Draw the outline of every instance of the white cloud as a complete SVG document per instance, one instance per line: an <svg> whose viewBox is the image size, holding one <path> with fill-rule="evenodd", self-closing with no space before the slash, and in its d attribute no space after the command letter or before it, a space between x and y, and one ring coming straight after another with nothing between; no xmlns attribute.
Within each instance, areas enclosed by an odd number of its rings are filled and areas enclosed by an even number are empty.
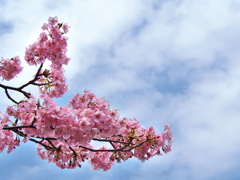
<svg viewBox="0 0 240 180"><path fill-rule="evenodd" d="M25 166L20 166L20 168L19 169L12 172L10 176L9 180L20 180L33 179L31 178L37 179L44 176L43 175L41 172L41 168L38 166L29 167Z"/></svg>

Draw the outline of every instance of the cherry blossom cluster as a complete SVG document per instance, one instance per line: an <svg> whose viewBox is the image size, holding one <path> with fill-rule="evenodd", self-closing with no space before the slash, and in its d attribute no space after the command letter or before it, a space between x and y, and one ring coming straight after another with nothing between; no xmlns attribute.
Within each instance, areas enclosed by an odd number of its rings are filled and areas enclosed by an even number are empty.
<svg viewBox="0 0 240 180"><path fill-rule="evenodd" d="M86 90L81 94L76 94L69 100L69 104L64 106L60 106L54 101L53 97L61 97L68 89L64 75L64 70L62 66L67 64L70 59L66 56L67 48L67 38L63 35L68 32L68 24L59 23L55 16L42 26L42 30L47 31L41 33L37 41L26 49L25 59L29 65L39 65L39 69L31 80L19 87L12 87L0 84L0 87L4 89L7 97L15 104L7 107L5 114L0 114L0 153L7 147L9 153L17 146L19 146L21 141L25 143L30 141L38 144L37 149L39 157L54 163L61 168L70 168L81 167L82 162L87 161L92 165L94 170L102 169L105 171L110 169L117 162L125 161L134 156L143 162L156 155L162 155L162 153L168 153L171 149L173 139L171 130L168 124L165 124L165 129L161 134L157 134L153 127L143 128L137 119L121 118L117 109L111 107L105 98L100 98L88 90ZM6 81L14 78L21 70L19 57L16 57L9 60L1 60L2 67L0 74ZM24 88L31 85L38 86L40 91L40 96L36 98L30 93L25 91ZM9 90L16 91L25 96L22 100L18 102L10 95ZM43 65L46 60L51 60L50 68L43 70ZM8 69L13 66L16 71L4 73L3 68ZM94 142L101 142L104 144L99 147L95 147Z"/></svg>
<svg viewBox="0 0 240 180"><path fill-rule="evenodd" d="M43 74L45 76L41 76L37 82L41 84L46 84L46 86L40 86L40 92L43 93L47 92L51 97L60 97L67 92L68 88L66 84L66 79L64 76L64 71L61 65L67 65L70 59L66 56L67 48L67 42L68 38L64 34L68 33L69 26L65 23L59 23L57 17L49 17L48 23L44 23L42 27L43 32L40 35L37 41L26 49L25 55L25 59L29 65L37 65L45 62L46 59L50 60L51 62L50 70L45 70Z"/></svg>
<svg viewBox="0 0 240 180"><path fill-rule="evenodd" d="M7 147L8 147L8 151L7 151L8 153L12 152L15 148L17 146L19 146L20 140L19 138L15 136L13 132L9 130L2 130L4 126L8 124L9 120L9 116L6 114L5 113L3 117L1 117L1 111L0 114L0 153Z"/></svg>
<svg viewBox="0 0 240 180"><path fill-rule="evenodd" d="M55 69L59 68L63 65L67 65L69 60L71 60L66 56L67 48L67 37L63 35L68 32L68 30L69 26L67 24L59 23L57 17L50 17L47 24L45 22L41 29L45 31L40 34L38 41L26 48L25 56L25 60L27 61L29 65L35 65L39 64L44 63L46 59L50 60Z"/></svg>
<svg viewBox="0 0 240 180"><path fill-rule="evenodd" d="M108 170L116 162L125 161L130 158L135 157L143 162L148 159L156 155L161 155L160 149L166 153L171 150L172 134L168 125L165 125L165 129L162 134L157 134L152 127L144 129L136 119L120 118L116 109L110 109L110 106L104 98L99 98L86 89L83 94L76 94L69 102L68 106L61 107L51 98L45 93L42 104L33 97L30 98L16 107L8 106L7 110L8 116L12 116L16 119L21 119L20 127L24 127L21 133L26 135L25 142L32 137L41 137L42 141L37 149L40 157L54 163L61 168L74 168L87 159L93 165L93 169L99 169ZM97 149L91 144L93 140L109 142L110 147L103 146Z"/></svg>
<svg viewBox="0 0 240 180"><path fill-rule="evenodd" d="M58 68L57 68L54 66L52 66L50 70L46 69L43 71L42 72L43 76L39 77L39 78L37 81L38 84L41 84L45 86L39 86L40 93L43 94L47 93L50 97L60 97L64 94L66 93L69 88L66 84L66 79L64 75L64 70L62 67Z"/></svg>
<svg viewBox="0 0 240 180"><path fill-rule="evenodd" d="M18 74L22 71L21 62L18 56L14 57L10 59L4 59L2 58L0 62L0 76L4 79L2 80L6 80L8 81L14 78Z"/></svg>

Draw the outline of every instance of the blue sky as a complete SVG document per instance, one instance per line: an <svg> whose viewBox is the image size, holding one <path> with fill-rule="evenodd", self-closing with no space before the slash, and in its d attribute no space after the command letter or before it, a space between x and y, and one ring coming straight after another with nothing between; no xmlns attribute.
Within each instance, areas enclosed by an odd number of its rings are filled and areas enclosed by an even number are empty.
<svg viewBox="0 0 240 180"><path fill-rule="evenodd" d="M92 171L86 162L81 169L67 170L62 170L47 162L38 158L35 149L35 143L23 144L10 154L0 153L0 175L2 180L22 180L29 179L36 180L43 179L47 180L78 179L100 180L111 179L117 180L123 179L134 180L157 179L167 180L172 179L184 180L188 179L199 180L235 180L240 179L240 140L239 136L240 128L240 36L240 0L147 0L99 0L80 1L70 0L40 0L36 1L28 0L0 0L0 57L9 58L18 55L24 60L24 52L26 47L34 42L41 31L41 25L46 22L49 16L58 16L59 20L70 24L68 54L72 61L65 67L68 84L72 87L63 98L56 100L61 104L66 104L75 92L80 93L85 89L89 89L97 95L106 98L112 106L118 108L122 117L129 117L138 119L144 127L153 125L160 134L166 121L171 125L175 139L172 152L161 157L155 157L144 163L134 159L129 160L125 163L117 164L109 171ZM16 80L9 83L16 86L25 82L34 75L36 68L28 68L25 63L26 69ZM4 95L4 91L0 90L1 96L0 109L4 110L5 105L10 103Z"/></svg>

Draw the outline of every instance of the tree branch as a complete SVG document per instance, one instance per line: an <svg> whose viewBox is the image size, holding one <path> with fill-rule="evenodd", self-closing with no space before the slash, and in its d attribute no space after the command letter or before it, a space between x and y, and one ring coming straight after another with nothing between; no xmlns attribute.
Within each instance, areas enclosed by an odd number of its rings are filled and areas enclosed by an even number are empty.
<svg viewBox="0 0 240 180"><path fill-rule="evenodd" d="M34 83L40 78L38 77L44 74L40 74L40 72L43 66L43 64L42 62L34 78L28 82L19 87L18 88L5 85L1 84L0 83L0 87L4 89L7 97L13 102L17 104L19 104L19 102L18 102L12 98L8 92L8 90L18 91L18 92L22 93L25 97L30 98L30 96L31 94L26 92L26 91L21 90L31 84L34 85L39 85L37 86L46 85L44 84L40 84Z"/></svg>
<svg viewBox="0 0 240 180"><path fill-rule="evenodd" d="M115 143L128 144L127 142L118 141L114 140L106 139L101 139L93 138L93 140L97 141L101 141L99 142L103 141L104 142Z"/></svg>
<svg viewBox="0 0 240 180"><path fill-rule="evenodd" d="M12 98L9 94L7 89L5 89L5 93L9 99L13 102L17 104L20 104ZM1 88L1 83L0 86Z"/></svg>
<svg viewBox="0 0 240 180"><path fill-rule="evenodd" d="M130 146L133 140L133 138L130 138L129 142L115 141L117 140L101 139L93 138L93 140L103 142L109 142L112 146L115 149L94 149L79 145L78 147L88 150L92 152L128 152L142 145L146 142L149 140L147 140L142 142L134 146L130 147ZM46 148L48 150L55 150L59 149L50 141L53 140L57 140L56 138L46 137L48 138L40 137L33 137L41 139L41 141L38 141L32 138L28 139L31 141L39 144ZM24 137L28 136L21 131L19 131L19 129L24 128L32 128L36 129L36 127L32 125L34 124L33 122L31 125L27 126L16 126L10 127L6 126L2 128L5 130L10 130L23 137ZM120 148L116 148L113 143L116 143L125 144L124 146ZM69 145L69 149L73 151L75 158L77 155L77 154L75 150L70 146ZM52 146L49 146L43 143L44 139L45 140ZM128 149L125 148L129 147Z"/></svg>
<svg viewBox="0 0 240 180"><path fill-rule="evenodd" d="M8 126L3 127L3 130L12 130L24 128L32 128L36 129L36 126L28 125L24 126L10 126L12 127Z"/></svg>
<svg viewBox="0 0 240 180"><path fill-rule="evenodd" d="M45 144L40 141L38 141L34 139L30 138L29 140L38 144L42 145L45 149L50 150L56 149L52 147Z"/></svg>
<svg viewBox="0 0 240 180"><path fill-rule="evenodd" d="M50 139L47 139L47 140L52 147L53 149L57 150L57 147L52 143Z"/></svg>
<svg viewBox="0 0 240 180"><path fill-rule="evenodd" d="M76 152L70 145L69 148L73 153L75 158L76 158L78 154Z"/></svg>
<svg viewBox="0 0 240 180"><path fill-rule="evenodd" d="M93 152L121 152L119 151L124 152L128 152L135 148L139 147L140 146L146 142L148 141L144 141L139 144L135 146L132 146L131 148L127 149L124 148L127 148L132 142L133 138L131 138L129 142L124 146L122 148L110 149L93 149L89 148L79 145L79 147Z"/></svg>
<svg viewBox="0 0 240 180"><path fill-rule="evenodd" d="M35 81L39 79L40 78L38 78L41 70L43 66L43 64L42 62L36 74L35 75L34 79L30 80L29 82L19 87L18 89L22 89L27 86L34 83Z"/></svg>

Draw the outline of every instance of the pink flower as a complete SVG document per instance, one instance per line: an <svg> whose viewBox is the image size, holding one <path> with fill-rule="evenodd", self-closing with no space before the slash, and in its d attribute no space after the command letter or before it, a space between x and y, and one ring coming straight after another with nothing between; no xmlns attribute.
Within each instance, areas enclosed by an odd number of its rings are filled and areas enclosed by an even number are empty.
<svg viewBox="0 0 240 180"><path fill-rule="evenodd" d="M46 59L50 60L55 68L61 68L62 65L67 65L69 60L71 59L66 56L67 48L67 37L63 36L62 30L66 33L68 32L69 26L66 24L61 25L57 24L58 20L57 17L50 17L49 20L48 24L43 24L42 29L43 30L48 30L48 35L44 32L41 33L39 39L38 37L38 41L31 45L26 49L25 55L25 59L28 63L30 65L35 65L39 64L44 63Z"/></svg>
<svg viewBox="0 0 240 180"><path fill-rule="evenodd" d="M58 18L56 16L54 17L49 17L48 22L50 23L48 24L54 25L58 22Z"/></svg>
<svg viewBox="0 0 240 180"><path fill-rule="evenodd" d="M69 28L71 27L67 25L69 24L66 23L62 25L64 26L63 27L62 26L64 33L67 33Z"/></svg>
<svg viewBox="0 0 240 180"><path fill-rule="evenodd" d="M89 161L90 164L94 166L93 167L92 169L95 170L104 169L102 170L106 171L110 169L112 168L110 167L114 165L114 161L110 158L112 154L111 152L94 152L96 153L91 153ZM104 146L103 146L98 149L108 149Z"/></svg>
<svg viewBox="0 0 240 180"><path fill-rule="evenodd" d="M23 138L24 144L29 140L38 143L37 150L39 157L54 163L59 167L71 169L81 165L79 164L87 159L92 166L94 170L103 169L104 171L108 170L117 162L124 161L130 158L135 157L143 162L156 155L162 155L161 152L168 153L171 149L173 139L171 130L169 125L165 124L162 134L157 134L153 127L143 128L137 119L121 118L116 108L111 109L108 101L104 98L100 98L88 90L84 90L83 94L75 94L67 106L61 106L55 102L53 98L60 97L68 91L63 65L67 65L70 59L66 56L67 48L67 37L63 35L68 32L69 26L64 23L58 23L57 17L50 17L47 23L43 24L42 28L42 32L36 42L26 48L25 59L29 65L37 65L41 64L39 69L32 80L18 88L8 88L23 94L26 98L18 102L6 96L16 104L13 106L8 106L4 115L0 114L0 152L7 148L9 153L13 151L15 147L19 145L20 141L19 136ZM0 75L5 80L10 80L22 71L21 62L18 56L10 59L1 59L0 64ZM38 99L26 92L24 88L29 85L34 85L39 86L40 95ZM95 141L108 143L109 146L102 145L98 149L91 143ZM45 70L41 69L43 64L47 59L51 63L50 67ZM16 137L14 133L18 134Z"/></svg>
<svg viewBox="0 0 240 180"><path fill-rule="evenodd" d="M4 59L2 58L0 62L0 76L2 76L4 80L7 80L8 81L14 78L18 74L22 71L23 68L20 66L21 62L18 56L14 57L10 59Z"/></svg>

